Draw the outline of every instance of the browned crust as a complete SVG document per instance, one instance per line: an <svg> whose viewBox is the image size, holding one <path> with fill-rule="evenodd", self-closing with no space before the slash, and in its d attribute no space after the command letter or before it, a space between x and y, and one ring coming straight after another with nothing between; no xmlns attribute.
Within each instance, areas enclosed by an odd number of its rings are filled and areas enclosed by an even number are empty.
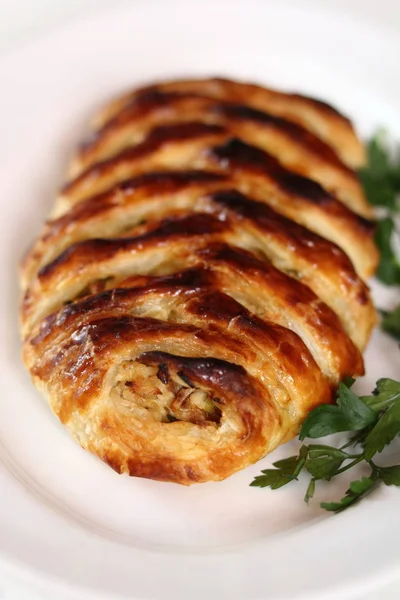
<svg viewBox="0 0 400 600"><path fill-rule="evenodd" d="M338 160L331 159L333 152L318 146L323 143L313 139L309 140L303 132L292 132L290 136L288 127L267 125L264 120L240 117L243 113L243 107L236 107L238 117L233 117L232 112L224 118L217 116L223 113L212 108L213 123L204 118L204 110L183 113L184 117L179 120L177 116L169 122L165 119L163 110L144 127L141 123L134 123L134 129L141 126L141 137L136 132L136 144L123 130L120 135L112 129L108 135L100 136L96 145L88 148L74 170L76 176L63 188L64 196L80 199L85 192L85 183L97 173L105 177L109 174L140 162L145 157L153 157L153 161L163 160L163 149L169 144L178 144L178 148L188 140L196 140L208 143L213 139L227 139L236 137L247 143L255 144L265 151L267 163L269 158L270 170L279 175L285 170L283 166L298 174L315 179L337 194L341 201L358 213L365 216L371 216L371 210L364 196L357 176ZM180 160L180 167L185 158L185 153L180 157L179 153L164 159ZM277 161L276 156L282 164Z"/></svg>
<svg viewBox="0 0 400 600"><path fill-rule="evenodd" d="M43 320L36 335L30 342L35 346L40 345L43 351L47 345L58 345L60 341L72 333L77 324L87 323L95 317L105 315L122 315L137 310L141 313L151 300L152 305L161 307L168 297L169 308L173 313L172 319L176 318L186 301L201 314L211 302L210 290L222 290L224 294L214 292L213 310L213 314L204 319L218 327L218 311L220 311L223 329L236 315L227 316L226 311L232 305L237 312L240 305L232 303L236 292L243 304L251 304L253 312L258 313L270 323L269 317L282 326L289 327L291 318L302 324L303 337L309 335L317 346L315 357L322 365L329 364L327 369L321 368L334 383L351 374L363 372L361 355L345 333L335 313L317 299L307 287L285 276L268 264L253 257L245 252L225 246L212 246L199 253L199 259L205 261L204 265L165 277L150 277L130 278L122 282L118 287L88 297L68 305L57 313L53 313ZM275 295L276 299L268 305L256 302L245 289L256 283L265 294ZM288 314L288 320L279 315L279 309L284 306ZM180 304L172 309L171 299ZM242 306L242 315L249 315Z"/></svg>
<svg viewBox="0 0 400 600"><path fill-rule="evenodd" d="M222 479L241 467L251 463L264 453L266 446L272 447L283 434L289 437L295 433L287 412L290 407L303 417L311 402L329 401L332 392L304 347L288 343L287 332L271 326L264 333L279 336L282 351L289 352L292 360L281 363L280 382L273 364L265 358L270 355L271 342L266 338L260 339L257 348L253 345L251 338L244 340L234 334L207 331L195 326L161 322L154 319L125 316L120 317L104 316L76 329L74 333L56 346L49 346L39 361L31 346L26 346L26 359L36 380L47 382L54 403L53 408L63 422L69 427L77 421L88 419L99 397L111 397L106 381L110 363L129 356L143 360L143 355L156 345L163 352L174 355L170 359L183 363L181 367L191 379L206 389L212 388L223 401L221 411L227 406L238 414L241 425L239 433L229 436L225 443L215 438L216 431L207 442L207 461L190 460L191 453L182 451L181 457L167 454L165 464L161 460L167 446L175 443L173 424L160 424L154 427L160 436L165 429L165 436L160 448L156 440L152 445L141 432L144 424L136 430L134 417L128 418L107 403L103 406L100 422L92 421L91 426L106 433L106 437L96 436L87 440L82 436L80 442L107 461L113 446L109 441L119 439L120 451L114 454L113 465L118 471L138 475L154 473L157 479L187 484L212 479ZM314 385L307 390L304 380L304 389L310 400L303 405L287 404L291 397L285 387L295 371L299 376L306 370ZM268 384L281 390L279 396L281 405L268 396ZM188 370L187 355L189 349L192 359L198 357L197 369ZM187 429L188 437L197 426L182 422L177 433ZM263 383L256 380L254 374L261 366L264 371ZM249 330L250 336L259 336L258 328ZM184 477L187 467L194 477ZM97 357L95 364L90 358L91 354ZM161 336L161 340L155 345L155 338ZM133 454L131 448L141 449ZM203 448L200 437L197 444ZM215 353L222 357L216 361ZM305 398L298 389L299 397ZM246 373L245 364L250 371Z"/></svg>
<svg viewBox="0 0 400 600"><path fill-rule="evenodd" d="M331 243L276 213L266 205L247 198L237 192L229 191L213 194L210 200L226 212L226 218L217 218L210 214L189 214L165 221L155 227L150 222L140 235L109 239L95 239L83 241L71 246L39 272L36 282L32 282L24 301L23 314L28 325L44 314L39 308L52 289L52 303L47 303L51 311L56 302L68 301L97 279L110 277L120 263L134 274L141 266L141 261L151 260L153 268L161 268L166 260L175 261L184 256L215 241L236 242L238 246L255 248L282 268L298 272L303 281L313 289L324 301L338 312L352 335L357 335L359 324L367 318L374 323L374 313L365 284L360 280L347 256Z"/></svg>
<svg viewBox="0 0 400 600"><path fill-rule="evenodd" d="M326 237L342 246L352 259L358 271L365 277L372 273L376 265L377 255L372 236L374 228L371 222L351 212L313 181L290 173L256 149L237 142L232 142L211 150L212 158L224 167L225 174L207 171L170 171L145 173L122 183L103 193L76 204L65 214L49 222L42 235L24 262L24 272L27 278L31 278L33 273L63 250L68 245L94 235L117 235L120 230L156 213L160 216L171 214L176 208L189 207L196 211L201 205L201 197L208 191L236 187L251 188L257 198L268 203L276 210L319 234L328 231ZM268 195L268 190L274 191L274 195Z"/></svg>
<svg viewBox="0 0 400 600"><path fill-rule="evenodd" d="M189 79L177 81L167 81L137 89L112 102L97 115L96 124L101 127L122 110L139 97L153 92L198 93L217 99L243 103L260 110L270 112L275 115L283 117L304 127L312 132L334 148L335 152L348 164L352 167L358 167L364 164L365 156L363 147L356 135L349 119L325 102L295 93L285 93L252 84L234 81L219 77L207 79Z"/></svg>
<svg viewBox="0 0 400 600"><path fill-rule="evenodd" d="M37 387L46 395L54 412L83 447L96 454L117 472L184 484L224 479L294 436L309 409L332 400L338 382L346 376L363 374L361 351L366 345L376 317L367 287L361 278L373 272L377 259L370 214L351 166L362 160L362 153L349 121L322 103L295 95L281 94L261 87L219 80L166 83L137 91L105 109L99 128L76 156L75 177L66 183L43 233L24 258L21 269L24 294L21 310L24 361Z"/></svg>
<svg viewBox="0 0 400 600"><path fill-rule="evenodd" d="M321 157L333 166L350 176L354 176L354 171L342 162L330 146L302 126L287 119L253 108L246 104L237 104L229 102L215 101L199 94L180 93L153 91L139 96L123 110L118 113L90 136L80 147L79 161L93 162L93 152L102 148L107 152L107 143L110 137L120 134L122 129L133 124L141 125L141 121L159 109L164 109L164 119L172 113L174 120L183 110L187 113L190 106L190 120L193 120L193 112L203 114L209 112L214 115L237 121L250 121L262 126L269 127L278 133L286 134L294 143L298 143L311 152ZM153 127L155 123L153 119L150 123ZM166 115L165 108L169 108Z"/></svg>
<svg viewBox="0 0 400 600"><path fill-rule="evenodd" d="M152 128L163 124L193 121L222 126L231 135L256 145L278 158L286 167L305 176L313 178L335 191L342 200L367 215L370 209L364 198L357 175L342 162L331 148L303 127L285 119L244 105L222 102L192 94L165 94L154 92L140 97L132 104L90 137L75 160L73 171L75 175L89 166L119 152L124 146L136 144L147 137Z"/></svg>

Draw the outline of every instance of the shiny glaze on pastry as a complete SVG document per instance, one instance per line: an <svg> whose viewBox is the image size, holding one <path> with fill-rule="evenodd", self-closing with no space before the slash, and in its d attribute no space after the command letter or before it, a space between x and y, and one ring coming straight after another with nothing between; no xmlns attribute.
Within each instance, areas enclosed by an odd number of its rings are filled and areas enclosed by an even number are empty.
<svg viewBox="0 0 400 600"><path fill-rule="evenodd" d="M295 435L309 410L332 400L338 384L345 376L363 374L362 355L377 317L365 281L378 264L370 211L353 168L363 163L363 149L348 119L326 104L301 96L220 79L165 82L133 91L110 103L96 118L93 131L76 152L69 175L40 236L23 259L21 268L23 357L35 383L48 400L53 411L81 445L121 473L185 484L223 479L254 462Z"/></svg>

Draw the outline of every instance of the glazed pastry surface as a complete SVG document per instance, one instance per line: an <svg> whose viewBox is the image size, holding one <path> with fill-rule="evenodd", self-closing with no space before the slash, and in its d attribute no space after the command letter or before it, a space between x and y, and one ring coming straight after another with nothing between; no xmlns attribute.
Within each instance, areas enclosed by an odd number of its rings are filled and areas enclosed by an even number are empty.
<svg viewBox="0 0 400 600"><path fill-rule="evenodd" d="M222 79L165 81L135 90L107 104L93 120L92 131L74 155L67 180L38 239L25 256L21 265L23 360L37 388L44 394L55 414L79 443L120 473L185 484L223 479L256 461L296 435L305 416L316 406L333 400L339 382L346 376L363 374L362 354L377 318L365 280L376 270L378 255L374 243L371 213L354 169L364 163L364 150L349 120L324 103L307 97Z"/></svg>

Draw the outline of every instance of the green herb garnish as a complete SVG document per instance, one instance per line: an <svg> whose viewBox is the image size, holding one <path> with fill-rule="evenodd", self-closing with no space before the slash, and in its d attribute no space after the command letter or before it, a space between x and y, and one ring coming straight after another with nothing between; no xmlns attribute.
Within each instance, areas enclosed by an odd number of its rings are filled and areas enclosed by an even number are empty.
<svg viewBox="0 0 400 600"><path fill-rule="evenodd" d="M393 249L393 236L396 235L394 221L392 217L386 217L378 221L375 236L375 240L380 252L380 261L376 275L378 279L387 285L396 285L400 284L400 263Z"/></svg>
<svg viewBox="0 0 400 600"><path fill-rule="evenodd" d="M367 146L367 166L359 171L359 176L369 203L374 206L384 207L392 211L396 211L398 207L397 196L400 191L400 161L392 158L388 149L385 145L385 141L382 134L378 134L370 140Z"/></svg>
<svg viewBox="0 0 400 600"><path fill-rule="evenodd" d="M388 285L400 284L400 263L393 248L393 238L397 235L394 218L399 211L400 175L400 158L392 158L386 146L382 135L377 135L368 143L367 150L368 163L366 167L358 173L365 192L367 199L371 205L385 209L386 216L378 221L375 239L380 252L380 261L376 276L384 283Z"/></svg>
<svg viewBox="0 0 400 600"><path fill-rule="evenodd" d="M382 317L381 326L382 329L396 339L400 341L400 304L395 309L391 311L387 311L381 310Z"/></svg>
<svg viewBox="0 0 400 600"><path fill-rule="evenodd" d="M371 470L369 476L352 482L344 497L339 501L321 503L321 507L329 511L339 512L361 500L381 483L388 485L400 485L400 464L383 467L376 464L372 459L400 433L400 383L391 379L379 379L371 396L358 397L350 388L352 381L339 384L336 405L322 405L313 410L304 421L299 435L299 439L322 437L329 434L347 431L353 433L348 442L339 448L329 445L314 444L302 445L298 455L274 463L274 469L263 470L261 475L256 477L250 485L260 487L269 487L276 489L298 479L300 472L308 473L311 477L304 499L307 503L313 496L318 481L327 481L360 463L368 464ZM349 447L353 447L355 451L349 451Z"/></svg>

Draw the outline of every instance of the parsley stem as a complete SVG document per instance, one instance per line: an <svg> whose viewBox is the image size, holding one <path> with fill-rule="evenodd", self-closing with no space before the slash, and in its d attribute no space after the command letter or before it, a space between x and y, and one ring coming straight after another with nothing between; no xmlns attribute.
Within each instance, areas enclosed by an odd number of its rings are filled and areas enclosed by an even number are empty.
<svg viewBox="0 0 400 600"><path fill-rule="evenodd" d="M351 468L360 462L364 460L364 454L359 454L361 455L357 455L357 457L347 465L336 471L335 476L342 473Z"/></svg>
<svg viewBox="0 0 400 600"><path fill-rule="evenodd" d="M360 439L365 436L365 434L364 430L360 430L362 431L359 431L353 436L349 439L349 441L339 448L342 450L350 446L355 445L358 443L358 439ZM348 455L350 459L351 458L356 457L359 455Z"/></svg>
<svg viewBox="0 0 400 600"><path fill-rule="evenodd" d="M384 400L380 402L377 402L370 406L377 412L380 412L390 406L396 398L391 397L389 398Z"/></svg>

